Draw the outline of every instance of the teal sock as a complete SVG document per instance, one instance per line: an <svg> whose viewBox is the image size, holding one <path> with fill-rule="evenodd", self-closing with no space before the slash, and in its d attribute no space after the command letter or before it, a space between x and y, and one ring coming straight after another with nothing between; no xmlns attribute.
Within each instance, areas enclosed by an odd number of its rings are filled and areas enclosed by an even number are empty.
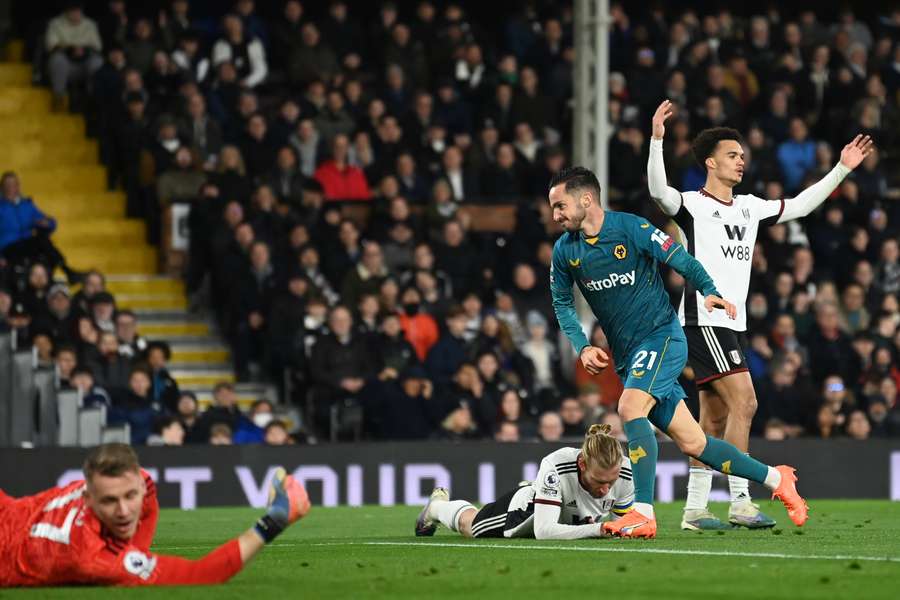
<svg viewBox="0 0 900 600"><path fill-rule="evenodd" d="M624 431L627 436L629 455L632 464L633 480L635 491L635 503L653 504L657 461L658 455L658 444L652 426L647 418L643 417L624 423Z"/></svg>
<svg viewBox="0 0 900 600"><path fill-rule="evenodd" d="M728 475L733 475L764 484L768 473L768 466L745 454L728 442L706 435L707 444L703 452L696 458L714 469Z"/></svg>

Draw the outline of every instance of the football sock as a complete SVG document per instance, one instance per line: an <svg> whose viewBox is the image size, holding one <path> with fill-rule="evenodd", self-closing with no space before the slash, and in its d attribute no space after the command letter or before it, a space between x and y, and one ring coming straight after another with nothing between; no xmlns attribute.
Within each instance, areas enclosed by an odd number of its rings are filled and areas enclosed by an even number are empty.
<svg viewBox="0 0 900 600"><path fill-rule="evenodd" d="M730 494L730 500L732 504L737 504L751 501L751 497L749 493L749 483L747 479L729 474L728 479Z"/></svg>
<svg viewBox="0 0 900 600"><path fill-rule="evenodd" d="M712 470L706 467L691 467L689 471L689 478L687 492L687 499L684 510L703 510L707 509L709 496L712 482Z"/></svg>
<svg viewBox="0 0 900 600"><path fill-rule="evenodd" d="M449 529L453 531L458 531L458 526L459 516L468 508L474 509L475 507L467 501L461 500L454 501L433 501L429 511L432 517L438 520Z"/></svg>
<svg viewBox="0 0 900 600"><path fill-rule="evenodd" d="M635 509L649 517L653 517L652 510L658 453L658 446L654 431L646 416L629 421L623 425L628 442L629 457L632 464L633 480L635 491ZM651 508L648 515L647 507ZM646 505L642 507L638 505Z"/></svg>
<svg viewBox="0 0 900 600"><path fill-rule="evenodd" d="M764 482L764 485L768 488L773 491L778 488L781 482L781 473L774 468L770 466Z"/></svg>
<svg viewBox="0 0 900 600"><path fill-rule="evenodd" d="M736 447L729 443L707 435L707 444L703 452L696 458L716 470L729 475L734 475L762 483L766 482L769 469L766 465L739 451Z"/></svg>

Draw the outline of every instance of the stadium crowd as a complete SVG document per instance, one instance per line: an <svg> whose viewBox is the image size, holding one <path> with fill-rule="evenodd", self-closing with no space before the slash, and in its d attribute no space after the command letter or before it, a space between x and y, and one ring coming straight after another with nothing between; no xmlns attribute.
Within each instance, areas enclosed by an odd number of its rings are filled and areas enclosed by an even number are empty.
<svg viewBox="0 0 900 600"><path fill-rule="evenodd" d="M190 248L185 275L194 308L211 310L231 345L237 378L275 381L309 419L302 432L288 432L264 400L242 415L230 384L216 386L214 407L202 414L166 371L169 347L140 338L135 314L116 309L99 273L88 273L78 294L53 281L39 259L17 275L5 260L6 287L0 289L0 328L25 329L42 362L56 361L61 379L141 425L136 441L163 443L283 443L306 438L557 440L582 437L588 423L607 422L622 436L615 405L622 387L611 367L596 378L583 371L558 331L547 287L552 244L559 231L549 218L545 188L551 174L571 161L573 18L571 3L527 2L498 22L474 21L463 3L418 2L409 12L388 1L366 9L342 0L266 4L237 0L226 14L195 14L188 0L175 0L157 12L140 3L112 0L90 18L71 2L33 45L36 66L64 108L67 94L85 94L80 104L98 138L112 185L127 190L129 215L147 220L152 241L159 242L162 217L173 203L190 204ZM812 10L793 13L773 5L763 13L671 11L658 1L644 9L613 3L610 47L610 205L672 228L649 200L645 177L650 116L661 99L670 98L678 110L664 148L669 180L678 189L699 189L706 176L690 154L691 137L708 126L736 126L746 137L747 168L739 192L774 198L790 197L831 169L838 150L858 132L872 135L878 148L814 216L762 232L753 257L747 353L759 401L753 433L774 440L800 436L856 438L900 435L900 252L897 247L900 211L900 10L862 21L849 8L827 23ZM499 232L485 226L486 215L505 208L512 217ZM674 303L680 296L680 277L665 273ZM4 190L0 211L19 203ZM5 219L0 222L0 246L8 245ZM604 346L603 331L593 330L592 342Z"/></svg>

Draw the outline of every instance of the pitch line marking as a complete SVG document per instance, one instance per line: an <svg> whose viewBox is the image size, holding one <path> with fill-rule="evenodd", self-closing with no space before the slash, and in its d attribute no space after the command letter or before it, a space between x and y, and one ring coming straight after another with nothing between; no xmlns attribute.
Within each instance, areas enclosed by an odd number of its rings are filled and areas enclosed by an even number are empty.
<svg viewBox="0 0 900 600"><path fill-rule="evenodd" d="M900 557L855 556L847 555L804 555L762 552L758 553L748 552L693 550L653 548L602 547L570 546L500 544L449 543L427 542L334 542L330 543L313 543L309 546L356 546L447 547L477 549L487 548L497 549L545 550L580 552L640 553L696 556L761 558L807 560L850 560L900 563Z"/></svg>
<svg viewBox="0 0 900 600"><path fill-rule="evenodd" d="M555 551L624 553L722 557L734 557L795 560L819 560L842 561L849 560L879 562L900 563L900 557L891 557L840 555L804 555L762 552L757 553L751 552L717 551L652 548L564 546L540 545L456 543L421 542L374 542L334 542L312 543L276 543L267 547L274 548L321 547L340 546L388 546L411 547L439 547L477 549L549 550ZM177 550L208 550L214 546L160 546L151 548L153 552Z"/></svg>

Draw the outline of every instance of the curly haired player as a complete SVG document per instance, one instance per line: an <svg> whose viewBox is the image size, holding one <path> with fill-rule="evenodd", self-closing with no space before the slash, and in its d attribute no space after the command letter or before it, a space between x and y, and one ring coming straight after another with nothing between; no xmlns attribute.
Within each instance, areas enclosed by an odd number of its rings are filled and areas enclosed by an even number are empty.
<svg viewBox="0 0 900 600"><path fill-rule="evenodd" d="M272 484L268 511L250 529L197 560L150 553L159 513L155 485L147 472L141 469L135 451L126 444L105 444L93 450L83 463L84 480L22 498L13 498L0 491L0 587L19 586L102 585L189 585L222 583L234 576L269 542L290 525L308 513L310 505L305 489L282 469L278 470Z"/></svg>

